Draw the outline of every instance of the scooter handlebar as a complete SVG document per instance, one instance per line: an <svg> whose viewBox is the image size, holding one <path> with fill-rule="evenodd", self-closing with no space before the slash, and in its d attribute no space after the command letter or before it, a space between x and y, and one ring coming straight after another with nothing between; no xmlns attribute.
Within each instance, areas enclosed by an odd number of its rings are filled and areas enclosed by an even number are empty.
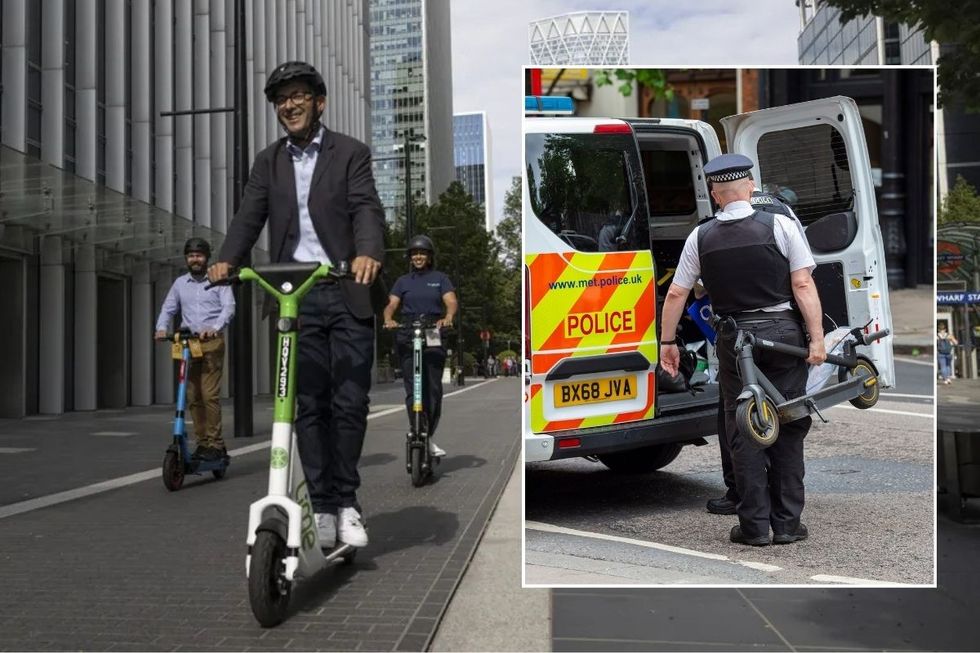
<svg viewBox="0 0 980 653"><path fill-rule="evenodd" d="M882 339L890 334L890 329L885 329L869 334L860 336L860 343L864 345L869 345L873 342Z"/></svg>

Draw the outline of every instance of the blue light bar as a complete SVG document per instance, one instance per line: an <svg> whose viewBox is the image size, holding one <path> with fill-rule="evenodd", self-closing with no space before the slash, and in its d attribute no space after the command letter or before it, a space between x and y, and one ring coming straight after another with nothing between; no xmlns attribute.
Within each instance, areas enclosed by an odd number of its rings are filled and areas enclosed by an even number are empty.
<svg viewBox="0 0 980 653"><path fill-rule="evenodd" d="M532 115L571 115L574 111L574 103L571 97L563 96L525 96L525 114Z"/></svg>

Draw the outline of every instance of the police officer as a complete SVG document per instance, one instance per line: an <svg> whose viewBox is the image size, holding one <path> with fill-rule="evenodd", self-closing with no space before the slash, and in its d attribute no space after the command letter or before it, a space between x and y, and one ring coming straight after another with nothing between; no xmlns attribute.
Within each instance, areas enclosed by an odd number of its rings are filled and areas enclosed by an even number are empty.
<svg viewBox="0 0 980 653"><path fill-rule="evenodd" d="M717 157L704 167L705 175L712 184L711 195L722 209L713 219L697 227L686 241L662 311L661 363L669 373L676 373L680 355L674 342L676 329L688 295L699 276L711 298L715 315L733 318L741 329L754 333L757 337L809 348L807 361L774 352L758 352L757 365L787 399L804 395L808 364L821 364L825 359L820 301L811 274L816 265L799 229L785 216L754 210L750 202L754 186L750 176L752 161L743 155L729 154ZM812 421L807 417L781 425L779 439L768 449L760 449L738 431L735 420L736 399L742 388L734 352L734 332L722 331L717 340L721 392L725 405L727 434L731 448L736 487L740 499L737 506L739 524L730 531L731 542L758 546L769 545L771 526L773 543L786 544L807 538L808 530L800 520L804 502L803 440Z"/></svg>
<svg viewBox="0 0 980 653"><path fill-rule="evenodd" d="M225 347L222 332L234 315L235 303L231 289L226 286L207 288L207 263L211 254L210 244L202 238L192 237L185 242L184 253L188 271L175 280L166 297L157 320L155 339L164 340L172 319L179 311L181 315L181 326L200 336L203 357L192 358L187 378L188 406L193 422L198 445L193 455L203 460L215 460L227 454L222 435L220 389Z"/></svg>
<svg viewBox="0 0 980 653"><path fill-rule="evenodd" d="M408 250L412 271L397 279L389 295L389 301L383 312L385 328L395 329L400 325L392 317L401 305L403 319L407 324L419 317L430 318L438 329L452 327L458 304L453 285L447 275L434 269L435 257L435 248L430 238L424 235L417 235L410 240ZM429 451L432 456L441 457L447 454L432 439L440 420L442 396L442 378L446 357L446 347L441 344L437 347L424 347L423 360L425 381L423 388L423 403L430 420L429 427ZM411 420L413 397L413 351L411 339L407 332L402 331L396 336L406 395L406 406Z"/></svg>
<svg viewBox="0 0 980 653"><path fill-rule="evenodd" d="M724 483L726 487L726 493L722 497L709 499L706 505L707 512L725 515L736 514L736 507L739 499L736 487L729 443L726 430L723 398L719 397L718 415L717 420L718 438ZM806 240L803 226L789 204L782 197L756 189L751 195L750 204L754 210L783 215L793 220L797 228ZM795 194L787 188L781 192L795 199ZM700 285L695 288L696 295L702 289ZM702 222L706 222L714 218L707 218Z"/></svg>

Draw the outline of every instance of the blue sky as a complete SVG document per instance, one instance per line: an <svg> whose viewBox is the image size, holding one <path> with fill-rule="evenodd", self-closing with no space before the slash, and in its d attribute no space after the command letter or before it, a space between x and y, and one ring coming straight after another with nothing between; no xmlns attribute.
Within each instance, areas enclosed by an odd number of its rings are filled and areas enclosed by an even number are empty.
<svg viewBox="0 0 980 653"><path fill-rule="evenodd" d="M595 10L626 10L630 12L631 64L655 66L774 66L798 64L796 39L799 31L799 14L793 0L697 0L681 4L674 0L627 0L616 2L601 0L459 0L451 3L454 100L454 112L486 110L492 135L495 210L498 218L511 177L519 174L521 153L520 126L523 89L521 66L528 63L527 25L532 20L572 11Z"/></svg>

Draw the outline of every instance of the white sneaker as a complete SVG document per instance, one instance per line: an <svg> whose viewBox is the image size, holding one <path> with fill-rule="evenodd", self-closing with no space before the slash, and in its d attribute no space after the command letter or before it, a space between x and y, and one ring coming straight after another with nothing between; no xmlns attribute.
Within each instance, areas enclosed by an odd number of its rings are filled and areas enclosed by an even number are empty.
<svg viewBox="0 0 980 653"><path fill-rule="evenodd" d="M442 457L446 456L446 451L439 447L435 442L430 439L428 442L428 448L430 456L437 457Z"/></svg>
<svg viewBox="0 0 980 653"><path fill-rule="evenodd" d="M360 513L354 507L347 507L340 510L338 518L338 537L341 542L356 547L365 547L368 543L368 539L366 531L363 525Z"/></svg>
<svg viewBox="0 0 980 653"><path fill-rule="evenodd" d="M321 548L329 549L334 547L336 543L337 533L337 516L330 513L315 513L315 519L318 536Z"/></svg>

